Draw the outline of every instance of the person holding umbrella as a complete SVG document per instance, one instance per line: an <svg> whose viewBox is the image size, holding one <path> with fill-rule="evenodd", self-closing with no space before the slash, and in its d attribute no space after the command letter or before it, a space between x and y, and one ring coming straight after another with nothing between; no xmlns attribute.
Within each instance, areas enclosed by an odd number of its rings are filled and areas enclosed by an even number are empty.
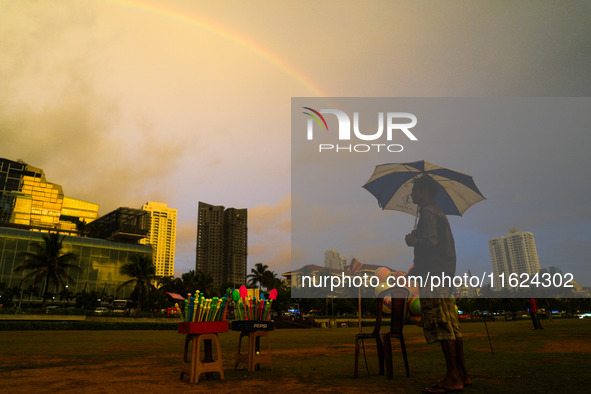
<svg viewBox="0 0 591 394"><path fill-rule="evenodd" d="M405 237L406 244L414 248L414 267L408 275L419 276L424 279L429 276L443 274L450 276L455 275L456 263L455 243L447 217L435 201L438 189L438 184L425 174L413 179L413 185L411 196L413 203L419 206L419 219L416 229ZM451 288L441 287L431 290L425 282L420 288L420 300L424 334L428 343L440 342L446 362L447 370L446 376L439 382L427 388L422 392L431 393L441 393L462 391L463 387L472 384L467 372L464 359L463 341L458 319L451 297Z"/></svg>
<svg viewBox="0 0 591 394"><path fill-rule="evenodd" d="M419 276L426 280L443 274L451 277L455 275L456 265L455 243L446 215L455 215L462 216L467 209L485 198L479 190L470 175L420 160L415 162L401 163L389 163L376 166L369 180L362 186L378 200L378 206L384 210L395 210L415 216L415 229L405 237L407 245L414 247L414 266L409 276ZM451 288L440 287L431 291L428 283L423 283L419 290L424 332L428 343L440 342L447 364L447 375L439 382L423 391L429 393L441 393L459 391L472 384L465 367L462 336L455 308L451 299Z"/></svg>

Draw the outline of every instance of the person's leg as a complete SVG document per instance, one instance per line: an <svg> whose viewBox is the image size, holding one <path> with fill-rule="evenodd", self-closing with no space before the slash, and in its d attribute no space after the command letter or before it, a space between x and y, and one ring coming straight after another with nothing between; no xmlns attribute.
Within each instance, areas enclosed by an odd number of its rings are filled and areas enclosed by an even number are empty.
<svg viewBox="0 0 591 394"><path fill-rule="evenodd" d="M533 326L534 326L534 329L537 329L538 327L536 323L536 318L534 312L530 312L530 314Z"/></svg>
<svg viewBox="0 0 591 394"><path fill-rule="evenodd" d="M541 323L538 317L537 313L534 313L535 321L537 324L537 329L542 329Z"/></svg>
<svg viewBox="0 0 591 394"><path fill-rule="evenodd" d="M456 341L443 340L445 341L440 341L445 359L445 363L447 368L447 372L444 378L431 387L431 391L427 390L427 392L440 392L436 389L443 387L450 390L458 390L463 389L464 385L458 369L458 358L456 350Z"/></svg>
<svg viewBox="0 0 591 394"><path fill-rule="evenodd" d="M463 382L459 372L456 348L456 339L452 325L453 319L448 318L451 302L451 300L435 298L421 298L421 309L423 320L423 330L428 343L440 342L443 353L445 358L447 371L445 377L432 386L426 388L423 392L428 393L436 393L445 392L451 390L461 391L463 387Z"/></svg>
<svg viewBox="0 0 591 394"><path fill-rule="evenodd" d="M459 321L456 310L455 311L455 306L452 301L448 307L448 312L447 317L451 324L455 338L456 350L456 354L457 366L460 377L464 384L465 385L470 385L472 381L468 374L467 370L464 356L463 339Z"/></svg>
<svg viewBox="0 0 591 394"><path fill-rule="evenodd" d="M464 355L463 339L458 317L453 300L449 299L445 301L446 307L446 320L448 320L451 325L455 339L455 354L456 366L460 379L464 386L472 384L472 381L467 371Z"/></svg>
<svg viewBox="0 0 591 394"><path fill-rule="evenodd" d="M468 385L472 383L472 381L468 374L465 363L463 347L463 339L464 338L460 337L456 339L456 356L458 372L461 379L464 385Z"/></svg>

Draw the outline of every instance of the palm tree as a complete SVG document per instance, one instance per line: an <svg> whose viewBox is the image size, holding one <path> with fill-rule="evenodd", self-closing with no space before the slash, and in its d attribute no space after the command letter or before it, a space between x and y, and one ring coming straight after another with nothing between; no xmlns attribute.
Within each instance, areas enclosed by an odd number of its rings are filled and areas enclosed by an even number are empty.
<svg viewBox="0 0 591 394"><path fill-rule="evenodd" d="M30 304L33 296L38 297L40 290L38 286L29 285L29 287L28 288L24 290L24 294L29 296L28 303Z"/></svg>
<svg viewBox="0 0 591 394"><path fill-rule="evenodd" d="M42 307L46 306L49 289L51 283L55 283L55 293L58 293L60 285L64 287L68 284L74 284L73 278L68 274L68 270L72 269L80 272L80 267L72 263L77 260L77 256L71 252L63 253L63 241L66 236L60 237L59 233L43 234L43 242L36 242L31 244L32 251L24 252L25 262L19 266L15 268L14 272L23 271L32 271L25 275L22 280L19 287L23 288L24 283L32 279L36 283L43 281L43 300Z"/></svg>
<svg viewBox="0 0 591 394"><path fill-rule="evenodd" d="M265 275L263 286L269 291L274 288L278 289L283 285L282 280L278 278L276 273L273 271L268 271Z"/></svg>
<svg viewBox="0 0 591 394"><path fill-rule="evenodd" d="M5 307L10 307L14 305L14 299L18 297L21 292L21 289L17 286L15 286L11 288L5 288L2 294L1 293L2 298L2 302Z"/></svg>
<svg viewBox="0 0 591 394"><path fill-rule="evenodd" d="M267 280L268 276L268 266L260 262L256 264L255 263L255 267L251 269L251 274L247 275L248 281L248 285L255 287L258 285L259 289L260 290Z"/></svg>
<svg viewBox="0 0 591 394"><path fill-rule="evenodd" d="M267 291L272 290L270 289L276 288L276 289L282 285L281 280L274 271L269 270L265 275L265 280L263 284L266 287Z"/></svg>
<svg viewBox="0 0 591 394"><path fill-rule="evenodd" d="M169 292L181 294L183 293L183 280L180 278L176 278L172 276L160 276L155 278L157 285L158 290L164 293Z"/></svg>
<svg viewBox="0 0 591 394"><path fill-rule="evenodd" d="M74 298L74 293L68 289L67 285L59 294L60 298L60 301L64 301L68 302L72 299Z"/></svg>
<svg viewBox="0 0 591 394"><path fill-rule="evenodd" d="M216 294L216 288L212 274L210 272L196 271L196 279L197 277L196 288L201 292L203 292L206 297L212 297L215 292Z"/></svg>
<svg viewBox="0 0 591 394"><path fill-rule="evenodd" d="M135 284L134 291L137 298L137 304L136 313L141 312L141 302L146 300L150 289L153 287L151 282L155 279L156 270L151 257L138 254L136 254L129 257L128 262L121 266L120 271L121 274L133 278L124 282L118 286L118 289L130 284Z"/></svg>
<svg viewBox="0 0 591 394"><path fill-rule="evenodd" d="M182 295L186 297L188 293L194 294L197 289L199 289L198 285L199 279L195 271L191 269L190 271L181 275L182 283L182 290L183 294Z"/></svg>

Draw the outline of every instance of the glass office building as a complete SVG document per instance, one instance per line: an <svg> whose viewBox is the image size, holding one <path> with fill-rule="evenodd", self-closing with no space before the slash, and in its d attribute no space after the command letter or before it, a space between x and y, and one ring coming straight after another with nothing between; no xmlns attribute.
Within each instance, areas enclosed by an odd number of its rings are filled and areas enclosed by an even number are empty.
<svg viewBox="0 0 591 394"><path fill-rule="evenodd" d="M64 252L71 252L78 256L78 264L82 271L69 272L75 283L68 288L72 293L97 291L104 297L113 297L117 299L128 299L133 289L132 285L117 289L121 284L131 278L120 274L120 267L127 262L129 257L136 254L152 257L152 247L148 245L133 244L113 242L101 239L70 236L65 236L64 243ZM22 253L30 249L30 245L35 242L43 242L44 233L10 228L0 228L0 280L8 289L19 285L26 272L14 272L15 268L22 264L24 260ZM43 283L35 284L42 290ZM23 287L28 287L30 283L25 283Z"/></svg>
<svg viewBox="0 0 591 394"><path fill-rule="evenodd" d="M22 161L14 161L0 157L0 223L4 226L19 228L37 231L47 231L58 230L62 233L78 235L80 223L89 223L98 218L98 204L64 196L62 185L48 182L42 169L30 165Z"/></svg>

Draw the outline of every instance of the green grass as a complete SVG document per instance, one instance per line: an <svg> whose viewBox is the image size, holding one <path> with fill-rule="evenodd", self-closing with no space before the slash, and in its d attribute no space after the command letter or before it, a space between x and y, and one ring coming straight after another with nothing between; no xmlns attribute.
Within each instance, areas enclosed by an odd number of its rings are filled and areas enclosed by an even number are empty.
<svg viewBox="0 0 591 394"><path fill-rule="evenodd" d="M249 390L286 391L417 392L436 381L446 371L441 348L437 344L427 345L418 326L406 326L405 331L411 376L406 378L398 344L394 340L394 380L378 375L375 341L366 341L365 347L370 374L366 371L363 355L360 360L359 379L353 379L355 328L277 330L271 333L273 360L273 371L263 364L262 370L252 373L233 369L238 337L238 332L220 333L225 367L225 380L216 379L200 382L198 387L214 391L241 392L240 384L249 384ZM511 392L515 393L585 391L591 374L591 319L565 319L545 323L545 330L534 331L530 321L498 322L487 323L494 352L492 356L484 322L463 323L466 362L475 384L464 392L484 393ZM172 331L123 331L7 331L0 333L0 381L8 381L39 373L45 367L57 368L61 371L90 371L101 365L126 365L134 371L135 376L144 376L144 384L169 385L171 392L191 388L190 383L178 381L184 336ZM154 375L155 370L161 371L164 375ZM56 372L55 379L60 379L60 375Z"/></svg>

